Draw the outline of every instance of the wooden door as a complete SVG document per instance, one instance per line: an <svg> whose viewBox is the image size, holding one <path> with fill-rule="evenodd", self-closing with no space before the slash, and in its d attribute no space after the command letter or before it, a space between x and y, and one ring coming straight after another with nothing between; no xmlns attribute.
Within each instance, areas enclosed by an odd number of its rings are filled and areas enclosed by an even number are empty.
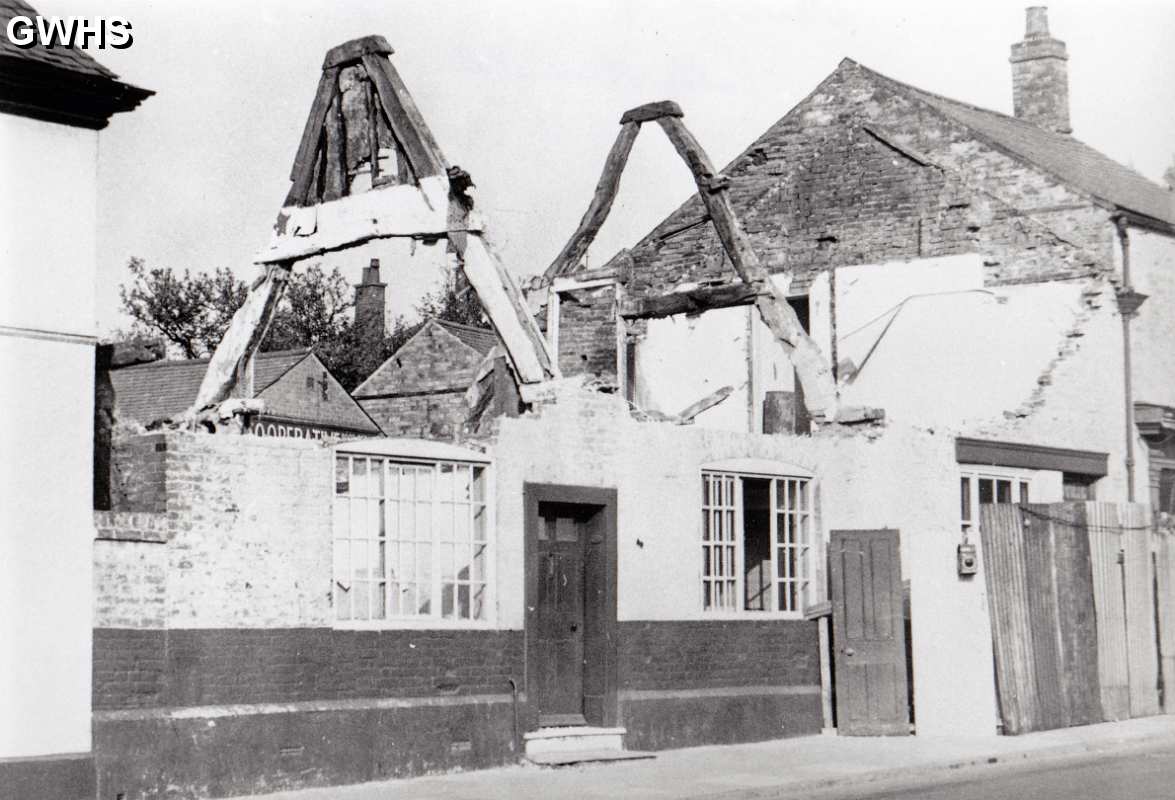
<svg viewBox="0 0 1175 800"><path fill-rule="evenodd" d="M586 527L582 507L559 503L543 503L540 507L540 517L537 534L536 662L538 667L538 705L540 725L586 725L584 709L585 563Z"/></svg>
<svg viewBox="0 0 1175 800"><path fill-rule="evenodd" d="M898 530L835 531L831 532L829 554L835 649L835 679L838 732L843 735L909 735L909 720L899 536Z"/></svg>

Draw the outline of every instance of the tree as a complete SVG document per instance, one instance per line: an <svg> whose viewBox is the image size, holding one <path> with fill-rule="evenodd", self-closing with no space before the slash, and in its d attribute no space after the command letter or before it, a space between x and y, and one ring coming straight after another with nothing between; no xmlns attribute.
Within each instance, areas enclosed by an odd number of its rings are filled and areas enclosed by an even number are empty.
<svg viewBox="0 0 1175 800"><path fill-rule="evenodd" d="M1169 189L1175 190L1175 157L1173 157L1171 165L1165 170L1163 178Z"/></svg>
<svg viewBox="0 0 1175 800"><path fill-rule="evenodd" d="M351 311L354 305L352 289L337 268L326 274L317 264L292 272L281 302L260 348L265 351L311 346L348 392L356 387L419 330L424 321L410 323L399 317L382 339L354 323ZM224 267L212 273L177 273L170 268L147 268L142 259L132 258L128 265L133 281L120 287L123 310L134 320L130 336L159 334L186 359L209 356L225 334L234 312L244 301L249 287ZM484 327L482 307L471 287L459 276L453 284L424 296L415 308L423 320L431 317Z"/></svg>
<svg viewBox="0 0 1175 800"><path fill-rule="evenodd" d="M170 268L147 268L141 259L131 258L128 266L133 280L119 288L123 310L135 321L133 333L158 333L186 358L199 358L211 353L223 337L237 308L243 303L248 291L248 286L225 267L210 273L192 273L185 269L181 276ZM314 345L340 337L348 325L347 312L353 305L350 288L337 267L327 274L317 265L293 272L262 347L264 351Z"/></svg>

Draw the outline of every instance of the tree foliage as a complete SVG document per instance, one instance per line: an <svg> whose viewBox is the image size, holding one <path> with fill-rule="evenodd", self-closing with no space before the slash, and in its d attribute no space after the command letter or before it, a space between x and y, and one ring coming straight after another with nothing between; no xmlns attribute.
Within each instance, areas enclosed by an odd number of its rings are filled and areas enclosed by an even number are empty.
<svg viewBox="0 0 1175 800"><path fill-rule="evenodd" d="M1173 157L1172 162L1168 167L1164 173L1163 178L1165 182L1170 189L1175 190L1175 157Z"/></svg>
<svg viewBox="0 0 1175 800"><path fill-rule="evenodd" d="M424 324L397 319L382 339L353 322L353 291L337 267L328 273L316 264L293 271L280 304L261 347L264 352L311 346L348 391L354 389ZM134 320L129 335L161 335L175 352L185 358L200 358L211 354L225 334L232 317L248 293L248 285L224 267L209 273L176 272L170 268L148 268L141 259L131 258L128 266L132 280L120 287L122 309ZM424 296L416 307L422 320L431 317L484 327L481 305L473 291L462 279L455 284Z"/></svg>

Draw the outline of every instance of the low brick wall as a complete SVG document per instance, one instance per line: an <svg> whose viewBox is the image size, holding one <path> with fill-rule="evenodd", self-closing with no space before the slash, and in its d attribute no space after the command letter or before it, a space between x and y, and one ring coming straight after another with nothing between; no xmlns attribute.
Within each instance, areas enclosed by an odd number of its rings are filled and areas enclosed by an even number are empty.
<svg viewBox="0 0 1175 800"><path fill-rule="evenodd" d="M800 620L716 620L671 622L626 622L619 624L618 659L620 719L628 731L626 742L629 748L651 750L711 744L743 742L820 733L822 724L817 623Z"/></svg>
<svg viewBox="0 0 1175 800"><path fill-rule="evenodd" d="M138 630L96 629L94 633L94 709L115 710L158 706L185 707L401 697L426 697L510 692L510 680L522 682L522 632L483 630L398 630L360 631L323 628L286 629L202 629Z"/></svg>

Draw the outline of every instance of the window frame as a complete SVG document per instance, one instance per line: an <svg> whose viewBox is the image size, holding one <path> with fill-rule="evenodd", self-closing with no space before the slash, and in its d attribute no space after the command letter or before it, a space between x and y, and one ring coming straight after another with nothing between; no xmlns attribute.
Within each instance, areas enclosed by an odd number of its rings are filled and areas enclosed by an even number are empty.
<svg viewBox="0 0 1175 800"><path fill-rule="evenodd" d="M1023 502L1031 502L1032 486L1038 471L1018 468L971 464L959 464L957 481L960 503L960 530L964 537L978 536L979 532L978 510L979 506L979 484L980 480L1009 481L1012 485L1012 497L1011 504L1017 505ZM963 480L969 480L969 497L965 509L962 494ZM993 483L993 492L998 491L998 487Z"/></svg>
<svg viewBox="0 0 1175 800"><path fill-rule="evenodd" d="M702 547L697 583L698 591L698 607L703 618L737 620L804 619L805 608L817 602L817 561L820 544L820 533L816 503L816 480L807 470L786 468L764 470L762 465L748 463L756 460L748 459L707 465L701 467L702 495L699 508L702 512L698 541ZM769 523L771 579L769 609L746 609L745 542L745 523L743 499L743 479L769 480ZM733 588L736 608L706 607L706 586L718 582L706 570L706 555L716 547L715 541L722 541L724 546L731 546L729 540L714 540L713 529L707 538L705 519L714 511L732 512L734 523ZM779 516L796 511L778 505L781 482L796 481L801 487L805 498L800 511L805 524L802 534L807 539L781 545L779 538ZM719 505L707 501L708 480L717 477L734 479L734 495L730 504ZM799 576L780 574L780 551L789 548L798 549ZM779 610L780 588L784 583L796 583L796 609ZM726 584L731 578L719 577Z"/></svg>
<svg viewBox="0 0 1175 800"><path fill-rule="evenodd" d="M378 441L369 440L362 442L351 442L333 447L330 462L331 501L330 572L330 615L332 628L358 630L492 629L497 627L498 609L497 573L496 486L492 459L487 454L454 452L460 449L446 446L439 447L436 456L419 454L401 455L392 450L374 449ZM481 619L442 617L443 605L443 579L440 573L440 534L433 524L436 508L442 501L435 492L431 491L430 534L430 615L392 615L390 599L393 562L389 550L384 557L384 572L381 581L385 584L384 617L364 619L338 619L335 585L339 576L335 562L337 500L340 496L335 485L337 460L344 457L369 459L380 459L389 464L432 466L436 475L441 463L482 469L485 526L484 543L486 547L484 615ZM347 541L355 538L348 534ZM389 535L386 542L393 541Z"/></svg>

